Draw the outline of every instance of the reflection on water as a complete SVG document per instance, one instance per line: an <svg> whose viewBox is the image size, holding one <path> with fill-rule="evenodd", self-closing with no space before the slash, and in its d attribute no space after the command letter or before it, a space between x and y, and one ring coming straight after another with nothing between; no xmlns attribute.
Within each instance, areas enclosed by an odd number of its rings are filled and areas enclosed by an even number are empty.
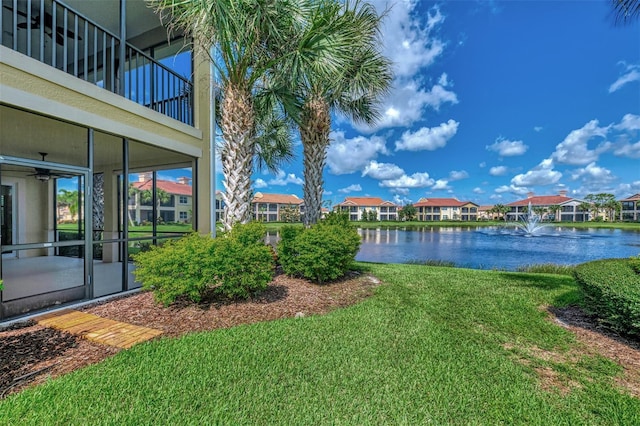
<svg viewBox="0 0 640 426"><path fill-rule="evenodd" d="M421 262L429 260L452 262L458 266L479 269L515 270L521 266L548 263L572 265L603 258L621 258L640 255L640 232L625 231L617 229L587 229L562 226L550 226L544 229L544 234L527 237L512 227L432 227L426 226L414 228L358 229L362 242L356 260L383 263L394 263ZM268 232L267 242L275 245L280 236L276 231Z"/></svg>
<svg viewBox="0 0 640 426"><path fill-rule="evenodd" d="M596 259L614 257L628 257L640 254L638 247L640 236L637 232L627 232L615 229L581 229L566 227L547 227L545 233L531 237L526 237L515 229L507 227L425 227L411 230L395 229L361 229L362 244L356 260L387 263L401 263L432 260L452 262L459 266L481 269L497 269L514 270L521 266L545 263L568 264L577 264Z"/></svg>

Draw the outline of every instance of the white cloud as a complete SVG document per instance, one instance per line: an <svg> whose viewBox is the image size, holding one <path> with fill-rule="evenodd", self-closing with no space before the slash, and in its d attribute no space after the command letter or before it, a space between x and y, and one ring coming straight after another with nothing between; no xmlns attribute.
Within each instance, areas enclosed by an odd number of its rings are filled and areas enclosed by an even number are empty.
<svg viewBox="0 0 640 426"><path fill-rule="evenodd" d="M620 123L614 126L615 130L626 131L640 130L640 115L626 114L623 118Z"/></svg>
<svg viewBox="0 0 640 426"><path fill-rule="evenodd" d="M603 185L611 184L615 179L610 170L597 166L594 161L583 168L577 169L570 175L573 180L581 180L583 184L588 188L602 188Z"/></svg>
<svg viewBox="0 0 640 426"><path fill-rule="evenodd" d="M457 132L459 123L451 119L446 123L441 123L439 126L431 128L424 127L415 132L405 131L402 136L401 140L396 142L396 151L401 150L415 151L426 150L432 151L436 149L444 147L447 143Z"/></svg>
<svg viewBox="0 0 640 426"><path fill-rule="evenodd" d="M438 179L432 187L433 190L444 190L451 189L450 185L449 187L448 185L448 181L444 179Z"/></svg>
<svg viewBox="0 0 640 426"><path fill-rule="evenodd" d="M344 188L338 189L338 192L342 193L346 193L362 191L362 189L360 185L358 184L353 184L349 186Z"/></svg>
<svg viewBox="0 0 640 426"><path fill-rule="evenodd" d="M328 190L324 190L323 192L323 196L328 196L333 195L333 192Z"/></svg>
<svg viewBox="0 0 640 426"><path fill-rule="evenodd" d="M489 171L489 174L493 176L503 176L507 174L509 169L505 166L494 166L496 167L491 167Z"/></svg>
<svg viewBox="0 0 640 426"><path fill-rule="evenodd" d="M381 180L387 180L396 179L404 175L404 170L398 166L394 164L390 163L379 163L376 161L371 161L365 168L362 173L362 176L368 176L374 179Z"/></svg>
<svg viewBox="0 0 640 426"><path fill-rule="evenodd" d="M278 171L275 178L269 180L268 183L269 185L280 186L285 186L289 184L303 185L304 181L293 173L287 174L283 171Z"/></svg>
<svg viewBox="0 0 640 426"><path fill-rule="evenodd" d="M410 191L408 188L393 188L389 190L391 191L390 192L397 195L402 195L406 196L409 195Z"/></svg>
<svg viewBox="0 0 640 426"><path fill-rule="evenodd" d="M592 120L581 128L570 132L568 136L561 143L556 146L556 150L552 155L552 159L560 163L572 165L585 165L597 160L600 154L608 149L611 145L607 142L604 142L594 149L589 149L588 142L595 137L605 138L610 127L598 127L598 120Z"/></svg>
<svg viewBox="0 0 640 426"><path fill-rule="evenodd" d="M513 185L503 185L495 189L496 193L500 194L508 192L517 195L521 195L519 196L525 195L530 192L530 189L529 189L525 187L521 187L511 184ZM490 197L493 198L503 198L501 197Z"/></svg>
<svg viewBox="0 0 640 426"><path fill-rule="evenodd" d="M473 192L477 194L484 194L485 192L482 188L478 187L477 187L473 189Z"/></svg>
<svg viewBox="0 0 640 426"><path fill-rule="evenodd" d="M638 137L640 133L640 115L626 114L619 124L613 126L613 129L623 132L623 133L619 135L619 142L615 144L615 148L613 150L614 155L623 157L634 158L640 158L640 139L637 143L628 142L630 138Z"/></svg>
<svg viewBox="0 0 640 426"><path fill-rule="evenodd" d="M382 102L381 111L383 115L380 121L371 128L356 123L356 128L363 132L371 132L381 128L392 127L407 127L421 119L425 108L431 107L437 110L444 103L458 103L457 95L450 89L451 83L446 74L441 74L437 81L430 83L420 78L431 65L443 54L446 44L436 34L445 19L438 6L432 7L427 11L415 9L421 5L419 1L409 0L394 2L386 0L372 0L379 13L386 10L386 15L382 25L383 54L393 62L394 80L389 95Z"/></svg>
<svg viewBox="0 0 640 426"><path fill-rule="evenodd" d="M387 10L382 29L384 44L384 55L394 63L394 71L397 76L404 77L415 75L420 69L433 64L436 58L441 55L444 49L444 42L430 34L446 19L437 6L432 7L427 13L416 14L414 10L419 2L413 1L394 2L391 6L387 0L378 0L372 2L379 12Z"/></svg>
<svg viewBox="0 0 640 426"><path fill-rule="evenodd" d="M640 158L640 141L633 144L625 144L620 146L613 151L614 155L623 157L634 158Z"/></svg>
<svg viewBox="0 0 640 426"><path fill-rule="evenodd" d="M480 168L485 168L486 166L486 162L481 162L479 165Z"/></svg>
<svg viewBox="0 0 640 426"><path fill-rule="evenodd" d="M398 194L394 195L393 200L394 203L397 204L404 206L406 204L412 203L412 200L406 197L402 197L399 195L408 195L408 191L407 189L407 194Z"/></svg>
<svg viewBox="0 0 640 426"><path fill-rule="evenodd" d="M394 81L391 92L385 100L382 109L382 119L372 127L362 124L356 124L355 127L359 130L365 132L371 132L382 128L391 127L407 127L411 125L415 122L421 120L425 108L429 107L437 111L444 103L454 104L458 103L457 95L449 89L450 85L445 73L439 79L441 83L447 83L446 86L439 83L434 85L428 90L422 87L421 81L414 79L404 79Z"/></svg>
<svg viewBox="0 0 640 426"><path fill-rule="evenodd" d="M512 141L502 138L498 138L494 144L485 146L487 150L498 152L500 156L504 157L513 156L517 156L522 155L528 150L528 146L523 143L523 141Z"/></svg>
<svg viewBox="0 0 640 426"><path fill-rule="evenodd" d="M268 185L263 179L259 178L255 180L254 185L255 188L258 189L267 187Z"/></svg>
<svg viewBox="0 0 640 426"><path fill-rule="evenodd" d="M404 175L399 178L390 180L384 180L379 183L380 187L395 188L414 188L429 187L434 185L435 181L429 177L429 174L425 172L426 173L415 173L410 176Z"/></svg>
<svg viewBox="0 0 640 426"><path fill-rule="evenodd" d="M535 186L542 186L551 185L557 183L562 176L562 173L553 169L553 161L550 159L545 159L540 164L524 174L516 175L511 181L512 185L516 187Z"/></svg>
<svg viewBox="0 0 640 426"><path fill-rule="evenodd" d="M534 131L539 132L543 130L543 127L541 126L535 126L534 129Z"/></svg>
<svg viewBox="0 0 640 426"><path fill-rule="evenodd" d="M359 136L352 139L346 139L342 131L331 132L331 143L327 152L327 164L331 173L336 175L353 173L364 169L379 154L388 154L384 139L380 137L376 136L369 138L363 136Z"/></svg>
<svg viewBox="0 0 640 426"><path fill-rule="evenodd" d="M640 65L628 65L625 70L624 74L621 75L609 88L609 93L612 93L620 89L627 84L636 81L640 81Z"/></svg>
<svg viewBox="0 0 640 426"><path fill-rule="evenodd" d="M449 174L449 180L451 181L455 181L465 179L469 177L469 173L464 170L460 170L462 171L451 171Z"/></svg>

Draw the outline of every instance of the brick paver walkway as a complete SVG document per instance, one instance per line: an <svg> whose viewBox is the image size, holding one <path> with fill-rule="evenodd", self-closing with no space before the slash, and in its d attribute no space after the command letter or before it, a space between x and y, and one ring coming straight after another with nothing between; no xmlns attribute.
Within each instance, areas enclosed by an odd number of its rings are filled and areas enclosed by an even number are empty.
<svg viewBox="0 0 640 426"><path fill-rule="evenodd" d="M73 334L81 336L89 340L121 348L129 348L138 343L145 341L162 334L162 331L150 328L133 325L104 318L91 314L74 310L68 309L40 316L36 318L37 323L43 326L53 328Z"/></svg>

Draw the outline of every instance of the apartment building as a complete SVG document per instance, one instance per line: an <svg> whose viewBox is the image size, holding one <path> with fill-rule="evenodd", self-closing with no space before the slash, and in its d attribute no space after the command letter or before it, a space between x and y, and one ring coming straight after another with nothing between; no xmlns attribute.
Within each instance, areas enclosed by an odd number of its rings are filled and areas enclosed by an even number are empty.
<svg viewBox="0 0 640 426"><path fill-rule="evenodd" d="M384 221L394 221L398 220L398 206L390 201L384 201L378 197L346 197L344 201L338 204L333 207L334 211L348 212L351 221L372 220L375 214L375 220Z"/></svg>
<svg viewBox="0 0 640 426"><path fill-rule="evenodd" d="M423 198L413 205L417 211L417 219L420 221L443 221L450 220L473 221L478 220L478 211L479 205L469 201L460 201L455 198Z"/></svg>
<svg viewBox="0 0 640 426"><path fill-rule="evenodd" d="M562 190L558 195L535 196L532 192L528 194L527 198L516 201L505 205L511 209L506 215L506 220L511 220L515 221L528 214L528 207L530 204L533 211L531 214L539 214L534 210L541 210L541 219L544 220L570 222L581 222L590 220L591 214L587 209L583 209L584 202L583 200L567 197L567 191Z"/></svg>
<svg viewBox="0 0 640 426"><path fill-rule="evenodd" d="M265 222L293 221L296 222L300 221L300 216L302 212L301 208L303 204L303 200L295 195L275 194L256 192L251 203L251 213L253 219Z"/></svg>
<svg viewBox="0 0 640 426"><path fill-rule="evenodd" d="M210 150L213 145L209 134L210 104L210 63L192 55L191 43L175 32L170 41L159 17L141 0L87 0L3 0L0 10L0 129L1 248L0 272L5 288L0 294L0 320L76 300L86 300L139 287L132 273L129 251L169 236L157 219L172 210L177 221L186 211L178 209L185 196L190 211L185 220L198 232L209 233L211 220ZM193 184L171 193L175 196L175 208L154 204L139 210L152 226L143 234L134 232L128 219L129 187L140 173L151 174L144 187L157 195L160 190L168 191L160 175L164 173L190 177ZM59 188L74 188L81 196L76 239L61 241L59 237L63 219L55 204ZM75 258L62 256L63 251L77 253Z"/></svg>
<svg viewBox="0 0 640 426"><path fill-rule="evenodd" d="M176 182L162 179L156 179L156 201L154 210L153 193L153 180L152 173L139 173L137 182L130 183L132 190L129 195L129 218L136 224L142 224L153 223L155 213L161 223L191 223L193 204L193 190L190 177L179 177Z"/></svg>
<svg viewBox="0 0 640 426"><path fill-rule="evenodd" d="M633 221L640 222L640 192L627 198L620 200L621 206L620 219L624 221Z"/></svg>

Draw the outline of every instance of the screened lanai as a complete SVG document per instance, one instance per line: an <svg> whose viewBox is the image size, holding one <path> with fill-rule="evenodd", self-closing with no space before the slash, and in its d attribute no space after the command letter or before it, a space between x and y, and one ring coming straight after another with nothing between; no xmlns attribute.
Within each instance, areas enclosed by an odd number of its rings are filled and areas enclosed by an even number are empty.
<svg viewBox="0 0 640 426"><path fill-rule="evenodd" d="M196 222L194 193L196 160L191 156L7 106L0 105L0 114L3 124L0 130L0 248L2 255L0 262L0 276L4 282L4 291L0 292L0 321L72 301L85 300L129 290L139 287L133 274L132 254L190 231Z"/></svg>

